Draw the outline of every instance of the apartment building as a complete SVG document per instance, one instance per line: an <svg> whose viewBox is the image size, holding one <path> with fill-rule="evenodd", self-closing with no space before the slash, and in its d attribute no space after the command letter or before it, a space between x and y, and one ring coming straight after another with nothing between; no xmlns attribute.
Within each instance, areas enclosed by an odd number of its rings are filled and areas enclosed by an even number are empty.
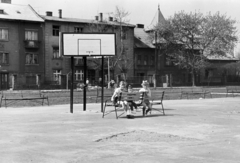
<svg viewBox="0 0 240 163"><path fill-rule="evenodd" d="M71 75L71 62L70 58L62 56L59 51L59 40L60 32L90 33L116 33L116 43L117 55L119 55L121 50L120 45L120 29L119 22L114 21L112 17L103 18L103 14L101 13L92 20L72 18L68 18L64 17L63 11L59 10L57 14L53 15L53 12L47 11L46 14L41 16L44 20L44 26L43 31L44 35L45 63L45 82L53 84L58 85L64 88L69 79L70 79L69 75ZM123 43L125 47L127 55L131 56L133 60L134 42L134 25L124 24L123 28L127 29L124 34ZM98 80L101 74L101 70L97 69L96 61L92 58L88 56L87 65L87 77L91 84L95 84ZM83 66L83 61L81 57L75 57L74 59L75 69L74 75L75 83L79 83L83 82L84 73ZM111 78L115 79L117 75L121 74L120 70L116 67L113 69L111 69ZM104 80L107 80L108 68L105 64L104 69L104 73L106 77ZM133 67L128 73L129 75L133 75Z"/></svg>
<svg viewBox="0 0 240 163"><path fill-rule="evenodd" d="M43 37L42 28L44 20L40 17L30 5L25 6L19 5L13 5L10 0L3 0L0 4L0 89L6 89L19 87L25 85L39 85L44 79L44 68Z"/></svg>
<svg viewBox="0 0 240 163"><path fill-rule="evenodd" d="M7 89L11 88L15 89L25 85L27 86L34 85L52 85L59 86L56 88L66 88L66 84L70 78L71 66L70 58L64 57L60 54L59 48L59 40L60 32L93 33L116 33L116 43L117 55L119 55L121 50L121 42L120 33L125 37L122 40L125 48L124 51L133 60L134 42L134 25L126 24L122 24L124 31L120 31L120 23L116 21L113 17L108 17L104 18L102 13L97 16L92 20L72 18L67 18L63 16L62 10L58 10L57 16L53 16L53 12L47 11L45 15L40 15L29 5L17 5L11 4L11 1L2 0L0 7L0 66L0 83L1 89ZM88 57L87 77L92 84L96 83L100 76L102 69L96 69L96 63L93 58ZM83 61L81 57L75 57L74 65L75 83L83 82L84 71L83 70ZM122 74L116 65L114 68L111 68L111 78L115 79ZM104 66L105 80L107 80L108 68L110 67ZM132 77L133 75L133 69L132 67L128 73Z"/></svg>

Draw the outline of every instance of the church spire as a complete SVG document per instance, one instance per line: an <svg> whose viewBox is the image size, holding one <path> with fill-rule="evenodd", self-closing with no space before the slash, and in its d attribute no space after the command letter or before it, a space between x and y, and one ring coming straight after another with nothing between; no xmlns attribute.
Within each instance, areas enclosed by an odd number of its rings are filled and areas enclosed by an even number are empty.
<svg viewBox="0 0 240 163"><path fill-rule="evenodd" d="M148 30L153 30L156 25L164 25L166 20L165 19L160 9L160 4L158 4L158 8L157 12L156 12L154 17L151 23L148 27Z"/></svg>
<svg viewBox="0 0 240 163"><path fill-rule="evenodd" d="M160 9L160 5L158 3L158 23L160 23L160 16L161 12Z"/></svg>
<svg viewBox="0 0 240 163"><path fill-rule="evenodd" d="M158 12L157 17L158 15L157 21L158 19L158 24L164 24L165 23L165 19L160 9L160 4L158 4Z"/></svg>

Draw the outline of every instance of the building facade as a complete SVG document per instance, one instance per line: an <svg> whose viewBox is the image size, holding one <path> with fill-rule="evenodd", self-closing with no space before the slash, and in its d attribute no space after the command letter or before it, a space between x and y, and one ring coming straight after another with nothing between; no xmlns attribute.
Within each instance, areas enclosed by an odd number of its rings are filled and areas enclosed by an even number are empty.
<svg viewBox="0 0 240 163"><path fill-rule="evenodd" d="M157 18L154 24L151 25L145 29L143 24L138 24L134 30L134 39L135 43L134 47L135 63L135 74L137 80L133 81L137 84L136 85L140 84L142 80L148 80L153 86L153 81L156 80L156 86L188 86L192 85L192 77L190 72L186 69L182 69L175 65L171 58L168 58L164 44L165 44L165 40L154 37L154 26L158 24L159 26L164 25L165 19L158 6ZM233 63L239 61L239 60L235 58L233 52L232 54L228 54L224 57L217 56L215 57L208 57L209 66L203 69L196 73L195 80L195 85L209 85L210 83L216 85L225 84L234 80L232 80L237 72L230 71L224 67L228 64Z"/></svg>
<svg viewBox="0 0 240 163"><path fill-rule="evenodd" d="M0 66L0 85L1 89L6 89L19 87L25 85L38 85L43 80L44 74L44 63L43 42L43 38L42 27L44 20L38 16L31 6L27 6L13 5L8 1L6 1L10 3L1 3L0 8Z"/></svg>
<svg viewBox="0 0 240 163"><path fill-rule="evenodd" d="M125 30L121 32L119 22L114 21L112 17L108 17L108 19L103 19L103 14L96 16L94 20L89 20L63 17L61 9L56 17L52 12L46 12L46 15L40 15L30 6L17 5L11 4L10 0L6 1L2 0L0 7L0 62L1 66L0 71L0 85L1 89L7 89L11 88L16 89L25 86L52 86L58 88L67 88L71 73L71 58L63 57L60 52L59 37L61 32L92 33L116 33L116 55L120 55L121 51L121 45L124 45L124 53L133 61L134 27L136 26L123 23L122 24L121 28ZM87 77L91 84L96 84L99 79L102 70L99 68L102 60L88 57L87 64ZM110 59L110 67L106 64L108 59L105 59L104 68L104 77L106 82L110 79L115 79L120 78L122 72L118 68L118 66L112 66L116 60ZM74 57L74 75L75 83L82 83L84 78L83 61L81 57ZM133 67L127 73L133 75ZM108 73L110 68L110 74Z"/></svg>
<svg viewBox="0 0 240 163"><path fill-rule="evenodd" d="M45 84L51 84L63 88L70 86L67 83L70 78L71 72L71 59L67 57L63 57L59 51L60 47L59 42L60 32L88 33L116 33L116 55L120 55L121 47L120 29L119 22L113 21L113 18L109 17L108 20L104 20L101 12L98 17L97 15L95 20L91 20L70 18L64 18L62 10L59 9L58 16L53 16L53 13L48 11L46 14L41 16L44 20L44 26L43 31L44 35L45 63ZM87 77L90 83L94 85L98 82L102 70L100 68L100 59L95 59L92 57L87 57ZM133 59L134 30L133 30L135 26L126 24L122 27L128 30L123 31L125 36L122 40L125 48L125 53ZM82 57L74 57L74 77L75 83L83 83L84 76L83 61ZM120 74L121 77L121 72L116 65L116 67L111 68L110 75L110 79L115 79L115 81ZM105 77L104 81L108 82L108 70L109 68L105 63L104 70ZM131 68L132 72L130 71L127 73L133 75L133 68ZM105 60L107 61L107 57Z"/></svg>

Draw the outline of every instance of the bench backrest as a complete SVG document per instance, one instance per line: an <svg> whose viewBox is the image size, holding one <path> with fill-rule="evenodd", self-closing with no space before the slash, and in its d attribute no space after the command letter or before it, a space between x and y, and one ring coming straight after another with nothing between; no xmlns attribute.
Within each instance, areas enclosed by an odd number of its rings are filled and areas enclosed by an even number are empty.
<svg viewBox="0 0 240 163"><path fill-rule="evenodd" d="M142 99L143 98L143 94L138 92L129 93L127 92L123 92L122 95L122 100L131 101L137 101Z"/></svg>
<svg viewBox="0 0 240 163"><path fill-rule="evenodd" d="M152 93L152 95L151 99L154 100L158 100L163 101L165 93L165 91L160 91L162 92L156 92Z"/></svg>
<svg viewBox="0 0 240 163"><path fill-rule="evenodd" d="M182 88L181 91L184 92L200 92L204 91L202 87L193 87L191 88Z"/></svg>
<svg viewBox="0 0 240 163"><path fill-rule="evenodd" d="M113 95L115 89L113 88L109 89L104 89L104 95L109 95L107 96L112 95ZM98 97L102 96L102 87L97 87L97 92L96 90L97 94L97 98Z"/></svg>
<svg viewBox="0 0 240 163"><path fill-rule="evenodd" d="M226 89L229 90L240 90L240 86L226 86Z"/></svg>
<svg viewBox="0 0 240 163"><path fill-rule="evenodd" d="M40 90L19 90L17 91L3 91L1 92L2 96L2 97L11 98L17 98L32 97L41 97L43 96Z"/></svg>

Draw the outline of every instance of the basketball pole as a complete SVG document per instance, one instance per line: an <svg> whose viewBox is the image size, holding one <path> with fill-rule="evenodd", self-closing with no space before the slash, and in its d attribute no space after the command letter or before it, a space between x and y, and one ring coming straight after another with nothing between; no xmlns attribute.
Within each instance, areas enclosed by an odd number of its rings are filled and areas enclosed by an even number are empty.
<svg viewBox="0 0 240 163"><path fill-rule="evenodd" d="M101 102L101 112L103 112L103 108L104 94L104 56L102 56L102 82L101 80L102 84L101 82L102 87L102 91Z"/></svg>
<svg viewBox="0 0 240 163"><path fill-rule="evenodd" d="M83 57L84 65L84 83L83 98L83 111L86 111L86 93L87 85L86 87L87 73L87 61L86 56Z"/></svg>
<svg viewBox="0 0 240 163"><path fill-rule="evenodd" d="M72 70L71 83L70 98L70 112L73 113L73 97L74 83L74 57L71 57L71 68Z"/></svg>

